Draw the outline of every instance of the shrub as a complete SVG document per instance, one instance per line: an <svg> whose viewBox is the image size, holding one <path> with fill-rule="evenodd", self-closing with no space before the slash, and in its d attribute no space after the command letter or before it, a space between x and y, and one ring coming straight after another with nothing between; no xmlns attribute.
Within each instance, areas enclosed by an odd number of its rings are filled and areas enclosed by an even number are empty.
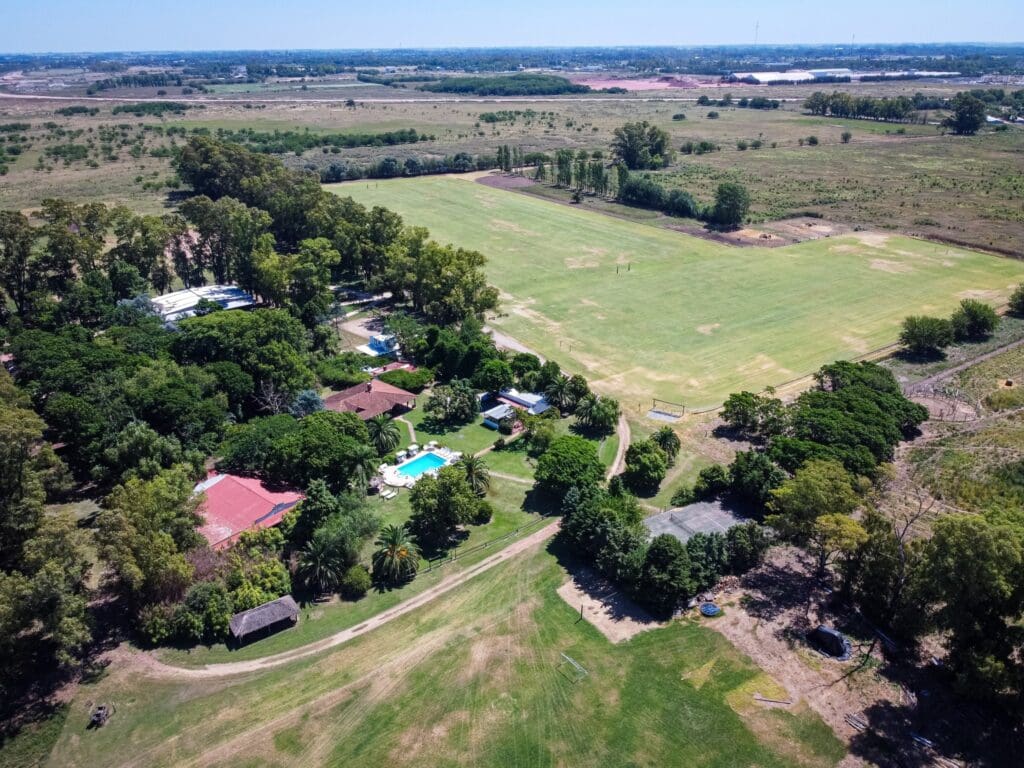
<svg viewBox="0 0 1024 768"><path fill-rule="evenodd" d="M361 368L375 364L374 359L362 354L349 352L322 360L316 365L316 372L322 383L326 386L342 389L356 385L370 380L371 376Z"/></svg>
<svg viewBox="0 0 1024 768"><path fill-rule="evenodd" d="M844 131L841 135L841 140L843 144L849 143L852 138L852 133L849 131Z"/></svg>
<svg viewBox="0 0 1024 768"><path fill-rule="evenodd" d="M716 111L713 110L708 112L706 116L708 120L709 119L718 119L720 114Z"/></svg>
<svg viewBox="0 0 1024 768"><path fill-rule="evenodd" d="M695 218L699 218L700 213L699 206L691 195L684 190L674 189L668 193L664 207L664 212L672 216Z"/></svg>
<svg viewBox="0 0 1024 768"><path fill-rule="evenodd" d="M1016 316L1024 316L1024 282L1015 288L1009 299L1009 312Z"/></svg>
<svg viewBox="0 0 1024 768"><path fill-rule="evenodd" d="M729 487L730 482L727 468L720 464L715 464L700 470L692 491L693 500L708 499L724 493Z"/></svg>
<svg viewBox="0 0 1024 768"><path fill-rule="evenodd" d="M594 486L600 483L604 474L604 469L598 457L596 447L594 443L581 437L570 435L559 437L553 441L538 461L535 477L538 487L561 497L572 487L585 487Z"/></svg>
<svg viewBox="0 0 1024 768"><path fill-rule="evenodd" d="M414 371L402 370L395 370L384 373L378 377L380 381L414 393L419 393L433 381L434 375L432 370L428 368L420 368Z"/></svg>
<svg viewBox="0 0 1024 768"><path fill-rule="evenodd" d="M670 499L671 506L686 506L696 501L696 497L692 488L684 485L675 490Z"/></svg>
<svg viewBox="0 0 1024 768"><path fill-rule="evenodd" d="M340 591L343 597L350 600L357 600L363 597L368 592L372 585L372 578L367 568L359 563L350 567L345 573L340 583Z"/></svg>
<svg viewBox="0 0 1024 768"><path fill-rule="evenodd" d="M483 525L489 523L493 517L494 512L494 508L492 504L486 500L482 500L479 505L473 517L472 524L479 525Z"/></svg>
<svg viewBox="0 0 1024 768"><path fill-rule="evenodd" d="M954 337L959 341L977 341L984 340L992 334L998 323L998 316L992 307L976 299L965 299L961 301L960 307L950 318Z"/></svg>
<svg viewBox="0 0 1024 768"><path fill-rule="evenodd" d="M819 140L817 136L812 135L807 137L807 144L811 146L816 146L819 144Z"/></svg>
<svg viewBox="0 0 1024 768"><path fill-rule="evenodd" d="M626 204L658 209L662 209L665 204L666 194L663 187L649 178L637 176L631 176L619 190L618 196L620 201Z"/></svg>
<svg viewBox="0 0 1024 768"><path fill-rule="evenodd" d="M900 336L900 342L910 355L924 358L941 356L943 348L953 343L953 326L950 320L924 316L909 316L904 321Z"/></svg>
<svg viewBox="0 0 1024 768"><path fill-rule="evenodd" d="M626 452L626 461L625 470L623 474L625 483L634 490L643 491L655 491L665 476L668 466L668 460L664 451L651 440L643 440L630 445Z"/></svg>
<svg viewBox="0 0 1024 768"><path fill-rule="evenodd" d="M675 121L681 121L686 119L686 115L683 113L677 113L672 116L672 120Z"/></svg>

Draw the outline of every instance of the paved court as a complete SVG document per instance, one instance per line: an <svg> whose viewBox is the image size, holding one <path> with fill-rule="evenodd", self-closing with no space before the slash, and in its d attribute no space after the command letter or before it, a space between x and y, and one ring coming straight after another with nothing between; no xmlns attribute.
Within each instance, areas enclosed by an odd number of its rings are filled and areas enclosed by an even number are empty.
<svg viewBox="0 0 1024 768"><path fill-rule="evenodd" d="M716 532L723 533L730 527L736 524L746 522L745 518L725 507L722 502L721 501L699 502L648 517L642 522L652 535L670 534L684 542L697 532L711 533Z"/></svg>

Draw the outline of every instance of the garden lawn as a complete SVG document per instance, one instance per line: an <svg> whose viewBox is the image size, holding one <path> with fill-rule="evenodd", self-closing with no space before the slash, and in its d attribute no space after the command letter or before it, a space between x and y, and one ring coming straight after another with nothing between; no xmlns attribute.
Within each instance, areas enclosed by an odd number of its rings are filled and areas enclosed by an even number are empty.
<svg viewBox="0 0 1024 768"><path fill-rule="evenodd" d="M550 552L535 548L416 611L330 652L268 671L227 679L153 680L127 660L112 666L106 677L79 690L48 765L64 768L138 765L153 766L416 766L644 766L698 765L708 768L757 765L763 768L835 766L845 751L825 724L801 704L785 712L756 706L752 693L777 694L781 688L715 632L686 620L643 634L622 645L612 645L554 591L568 576ZM89 702L111 702L117 713L103 729L86 731ZM589 675L575 683L560 665L563 652L585 667Z"/></svg>
<svg viewBox="0 0 1024 768"><path fill-rule="evenodd" d="M964 296L1000 303L1024 276L1024 265L1012 260L901 236L864 232L777 248L738 248L451 177L423 178L337 185L331 189L368 205L383 205L398 211L409 224L428 226L435 239L480 251L488 257L487 276L502 292L500 315L489 322L533 349L586 376L596 390L618 396L627 412L645 413L655 396L696 408L717 405L732 391L756 390L800 377L835 359L855 357L896 341L901 320L909 314L948 314Z"/></svg>
<svg viewBox="0 0 1024 768"><path fill-rule="evenodd" d="M431 440L436 440L440 445L462 453L468 456L476 453L492 445L500 435L495 431L483 426L481 418L478 413L469 424L449 428L441 431L429 431L424 424L425 413L424 408L432 391L428 389L417 395L417 405L413 410L400 417L414 426L418 443L421 447ZM399 420L398 425L401 431L400 449L408 445L408 427Z"/></svg>

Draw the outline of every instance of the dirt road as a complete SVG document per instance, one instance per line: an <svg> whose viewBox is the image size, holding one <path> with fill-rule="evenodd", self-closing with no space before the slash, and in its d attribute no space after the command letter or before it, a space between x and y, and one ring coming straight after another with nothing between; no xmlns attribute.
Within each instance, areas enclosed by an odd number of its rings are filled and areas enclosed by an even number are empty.
<svg viewBox="0 0 1024 768"><path fill-rule="evenodd" d="M624 468L624 457L629 445L631 441L631 430L628 421L624 415L620 415L617 427L619 439L616 456L606 472L606 480L610 480L614 476L621 473Z"/></svg>
<svg viewBox="0 0 1024 768"><path fill-rule="evenodd" d="M326 638L289 651L257 659L209 665L197 668L176 667L159 661L150 653L119 650L121 654L131 654L131 660L147 674L156 677L180 679L208 679L262 671L319 653L350 641L413 611L465 583L475 577L551 538L559 529L559 520L551 523L464 571L443 579L440 583L357 626L340 631Z"/></svg>
<svg viewBox="0 0 1024 768"><path fill-rule="evenodd" d="M539 358L542 362L546 361L544 357L538 353L512 337L490 326L484 326L483 331L491 334L496 346L501 349L507 349L516 352L532 354Z"/></svg>

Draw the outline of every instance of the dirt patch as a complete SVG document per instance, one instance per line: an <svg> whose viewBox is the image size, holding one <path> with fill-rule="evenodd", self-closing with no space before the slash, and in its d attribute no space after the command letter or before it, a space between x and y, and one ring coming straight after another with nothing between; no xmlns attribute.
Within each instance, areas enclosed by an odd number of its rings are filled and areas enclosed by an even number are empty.
<svg viewBox="0 0 1024 768"><path fill-rule="evenodd" d="M992 301L998 301L1002 300L1004 295L1001 291L996 290L969 289L956 294L957 298L964 299L974 299Z"/></svg>
<svg viewBox="0 0 1024 768"><path fill-rule="evenodd" d="M567 269L585 269L596 268L600 265L596 258L588 256L583 256L581 257L568 257L564 259L564 264Z"/></svg>
<svg viewBox="0 0 1024 768"><path fill-rule="evenodd" d="M697 332L703 335L711 335L714 331L720 327L720 323L709 324L701 325L696 328Z"/></svg>
<svg viewBox="0 0 1024 768"><path fill-rule="evenodd" d="M364 316L341 322L341 329L345 332L359 338L369 339L373 336L384 332L384 321L382 316Z"/></svg>
<svg viewBox="0 0 1024 768"><path fill-rule="evenodd" d="M918 395L910 398L915 402L925 407L928 411L930 419L942 421L968 422L978 420L981 416L976 409L964 401L953 398L936 395Z"/></svg>
<svg viewBox="0 0 1024 768"><path fill-rule="evenodd" d="M529 230L514 222L498 219L491 219L490 226L492 230L513 232L520 235L534 237L540 237L539 233Z"/></svg>
<svg viewBox="0 0 1024 768"><path fill-rule="evenodd" d="M862 231L856 234L857 239L862 243L870 247L879 248L885 247L890 239L889 235L883 233Z"/></svg>
<svg viewBox="0 0 1024 768"><path fill-rule="evenodd" d="M797 708L804 702L817 712L841 739L849 743L858 733L846 720L847 715L863 717L865 710L879 704L897 706L902 703L902 692L879 676L872 665L856 672L857 661L843 663L830 660L810 650L803 639L806 632L820 622L834 623L823 606L826 596L801 553L791 548L775 548L763 566L737 582L730 581L719 593L717 601L725 606L724 616L701 623L721 633L738 649L749 656L766 673L768 681L777 682L785 691L785 697L777 687L770 692L756 691L767 698L789 699ZM868 648L854 644L854 659L859 659ZM753 728L760 734L758 724L750 723ZM858 760L847 765L866 765Z"/></svg>
<svg viewBox="0 0 1024 768"><path fill-rule="evenodd" d="M896 262L884 259L872 259L870 262L870 268L876 270L892 273L905 273L913 271L913 267L907 264L900 262Z"/></svg>
<svg viewBox="0 0 1024 768"><path fill-rule="evenodd" d="M526 187L533 186L536 182L524 176L516 176L500 174L483 175L473 180L478 183L490 187L500 189L518 189Z"/></svg>
<svg viewBox="0 0 1024 768"><path fill-rule="evenodd" d="M582 569L556 591L574 609L582 608L582 616L613 643L625 642L641 632L665 626L665 622L658 622L612 585L587 569Z"/></svg>

